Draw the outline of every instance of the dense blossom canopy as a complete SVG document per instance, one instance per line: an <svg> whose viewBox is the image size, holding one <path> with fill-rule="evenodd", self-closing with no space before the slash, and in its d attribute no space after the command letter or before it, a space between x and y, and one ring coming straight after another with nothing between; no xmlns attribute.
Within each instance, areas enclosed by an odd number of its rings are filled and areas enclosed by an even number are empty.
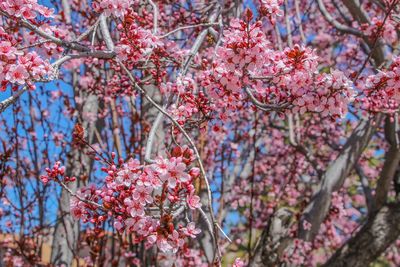
<svg viewBox="0 0 400 267"><path fill-rule="evenodd" d="M0 0L0 200L0 248L5 266L137 266L365 266L371 263L393 266L400 266L400 202L400 123L398 114L400 106L400 0L255 0L251 1L71 0L38 1L34 0ZM49 259L42 255L47 248L51 255Z"/></svg>

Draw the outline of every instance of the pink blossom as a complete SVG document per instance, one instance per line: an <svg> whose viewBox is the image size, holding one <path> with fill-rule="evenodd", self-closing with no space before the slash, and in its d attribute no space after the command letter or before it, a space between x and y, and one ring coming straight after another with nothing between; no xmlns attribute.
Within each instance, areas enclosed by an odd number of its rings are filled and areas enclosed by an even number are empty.
<svg viewBox="0 0 400 267"><path fill-rule="evenodd" d="M113 15L117 17L121 17L125 15L128 11L129 6L131 2L130 0L100 0L100 3L96 2L93 2L93 6L95 10L99 12L103 11L107 16Z"/></svg>
<svg viewBox="0 0 400 267"><path fill-rule="evenodd" d="M27 78L29 77L29 73L27 71L24 66L20 65L14 65L12 66L11 66L5 77L6 77L6 79L12 83L17 83L21 85L25 83Z"/></svg>
<svg viewBox="0 0 400 267"><path fill-rule="evenodd" d="M312 226L311 223L305 220L303 222L303 228L306 230L310 230Z"/></svg>
<svg viewBox="0 0 400 267"><path fill-rule="evenodd" d="M166 238L162 237L158 238L157 239L157 246L161 251L165 253L168 252L172 251L173 247L168 241Z"/></svg>
<svg viewBox="0 0 400 267"><path fill-rule="evenodd" d="M144 211L144 206L140 203L142 202L136 201L132 201L131 199L127 198L124 200L124 204L128 206L128 210L129 210L131 216L133 217L138 216L142 216L145 214Z"/></svg>
<svg viewBox="0 0 400 267"><path fill-rule="evenodd" d="M138 201L143 205L145 205L147 203L152 203L153 199L151 196L151 192L154 190L150 187L140 186L137 186L134 191L133 194L133 199Z"/></svg>
<svg viewBox="0 0 400 267"><path fill-rule="evenodd" d="M180 236L178 232L179 231L174 230L171 235L168 236L169 242L172 248L172 252L175 253L177 252L179 248L183 246L184 242L184 241Z"/></svg>
<svg viewBox="0 0 400 267"><path fill-rule="evenodd" d="M232 266L233 267L244 267L245 265L243 261L239 258L236 258Z"/></svg>
<svg viewBox="0 0 400 267"><path fill-rule="evenodd" d="M196 195L192 194L190 194L187 199L188 207L191 209L196 209L200 207L201 207L200 197Z"/></svg>
<svg viewBox="0 0 400 267"><path fill-rule="evenodd" d="M169 162L167 164L167 168L165 173L161 174L160 178L165 181L166 180L167 180L170 187L175 187L177 184L177 182L187 182L190 178L190 176L185 172L186 166L183 162L181 162L176 158L171 158Z"/></svg>
<svg viewBox="0 0 400 267"><path fill-rule="evenodd" d="M182 229L182 231L185 235L190 237L195 238L197 234L198 234L202 231L201 230L196 228L194 222L190 222L187 226L187 227Z"/></svg>

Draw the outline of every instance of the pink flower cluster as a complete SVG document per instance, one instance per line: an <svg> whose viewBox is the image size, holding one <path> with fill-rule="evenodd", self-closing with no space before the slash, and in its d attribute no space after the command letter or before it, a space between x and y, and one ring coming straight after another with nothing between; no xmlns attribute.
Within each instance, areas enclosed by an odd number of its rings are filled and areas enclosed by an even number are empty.
<svg viewBox="0 0 400 267"><path fill-rule="evenodd" d="M130 6L133 2L132 0L101 0L97 1L93 1L92 5L95 11L100 13L104 11L104 14L108 16L113 15L116 17L122 17L127 14L128 10Z"/></svg>
<svg viewBox="0 0 400 267"><path fill-rule="evenodd" d="M297 89L292 93L296 94L293 102L293 112L299 112L303 115L306 111L319 113L323 116L328 116L328 115L341 117L346 114L348 105L354 98L354 92L352 86L352 82L340 71L336 70L332 70L330 74L323 73L315 75L312 83L308 84L303 84L302 87L296 88L293 83L293 89Z"/></svg>
<svg viewBox="0 0 400 267"><path fill-rule="evenodd" d="M302 266L306 265L307 261L307 255L312 249L312 244L303 240L299 239L294 239L293 246L293 251L288 252L287 250L282 257L282 260L295 266Z"/></svg>
<svg viewBox="0 0 400 267"><path fill-rule="evenodd" d="M366 97L360 100L362 107L367 110L374 112L383 112L392 113L397 112L400 104L400 57L395 57L389 69L385 71L380 71L376 74L368 76L365 83L365 87L363 92Z"/></svg>
<svg viewBox="0 0 400 267"><path fill-rule="evenodd" d="M400 246L400 240L398 240L384 253L386 254L388 259L394 262L394 266L399 266L400 264L400 252L399 254Z"/></svg>
<svg viewBox="0 0 400 267"><path fill-rule="evenodd" d="M262 16L266 16L271 22L273 25L276 21L276 17L279 16L283 16L283 10L279 7L282 6L284 1L282 0L259 0L260 6L259 11L261 15Z"/></svg>
<svg viewBox="0 0 400 267"><path fill-rule="evenodd" d="M182 253L179 254L175 259L170 257L166 257L166 259L163 259L163 263L165 263L165 266L173 266L174 263L177 266L191 266L204 267L208 267L209 265L210 264L204 262L203 259L203 252L197 249L189 248L188 246L184 245L182 249Z"/></svg>
<svg viewBox="0 0 400 267"><path fill-rule="evenodd" d="M244 267L245 265L243 261L239 258L236 258L232 266L233 267Z"/></svg>
<svg viewBox="0 0 400 267"><path fill-rule="evenodd" d="M90 222L96 225L100 224L110 217L114 219L114 227L119 231L135 232L136 242L145 241L147 246L157 245L162 252L177 252L185 243L185 238L195 238L200 231L192 221L185 226L179 225L175 226L173 222L185 209L195 209L200 207L200 198L195 195L195 189L192 183L199 175L199 169L194 167L188 170L188 166L194 161L193 151L186 147L173 149L169 158L158 157L153 164L142 166L137 160L131 159L120 167L112 165L102 170L108 174L103 187L99 188L92 186L82 188L77 192L78 198L73 198L71 202L71 211L74 216L86 222Z"/></svg>
<svg viewBox="0 0 400 267"><path fill-rule="evenodd" d="M303 113L308 112L320 113L324 116L343 116L347 111L347 104L353 100L353 93L352 83L341 71L333 70L329 73L318 73L318 58L311 49L296 45L292 48L287 48L283 51L276 51L271 49L266 37L262 31L260 22L250 25L242 21L235 20L231 23L231 27L224 32L224 45L218 49L217 54L221 60L213 64L213 71L205 73L205 78L203 84L209 91L209 95L216 101L215 105L226 110L234 110L242 107L245 100L250 98L243 89L247 87L259 102L279 108L280 111L297 112Z"/></svg>
<svg viewBox="0 0 400 267"><path fill-rule="evenodd" d="M125 61L127 65L136 64L140 60L144 59L148 59L152 50L162 44L157 37L153 35L150 31L139 26L130 19L125 21L124 25L120 24L118 25L118 29L121 35L120 42L116 45L115 50L119 59Z"/></svg>
<svg viewBox="0 0 400 267"><path fill-rule="evenodd" d="M22 257L22 256L15 255L11 249L8 249L5 253L3 257L3 259L4 263L10 265L8 266L22 267L27 266L24 261Z"/></svg>
<svg viewBox="0 0 400 267"><path fill-rule="evenodd" d="M66 183L75 181L76 178L74 177L64 177L65 173L65 167L63 166L61 166L61 162L59 161L58 161L53 165L52 169L48 168L44 169L47 173L47 175L42 175L40 178L43 183L46 184L51 180L53 180L59 182L60 182L59 178L63 178L63 182L65 182Z"/></svg>
<svg viewBox="0 0 400 267"><path fill-rule="evenodd" d="M389 44L394 44L397 40L396 26L392 24L390 20L389 20L384 24L382 20L377 18L378 17L373 17L372 21L371 19L371 24L362 25L361 29L365 28L364 33L369 36L372 41L376 39L379 33L379 37L383 37Z"/></svg>
<svg viewBox="0 0 400 267"><path fill-rule="evenodd" d="M212 98L219 113L222 120L229 117L229 111L234 111L243 107L245 97L243 89L246 84L250 82L248 73L262 67L265 61L264 56L268 54L268 48L269 44L264 35L261 29L261 21L251 25L237 19L231 21L229 30L224 31L224 45L215 52L220 60L216 61L211 65L212 69L204 72L203 77L199 78L202 84L207 90L208 95Z"/></svg>
<svg viewBox="0 0 400 267"><path fill-rule="evenodd" d="M47 18L52 17L54 10L41 5L37 3L37 0L0 0L0 8L5 12L14 17L28 19L28 20L35 19L38 13L43 16Z"/></svg>
<svg viewBox="0 0 400 267"><path fill-rule="evenodd" d="M15 44L11 41L5 40L0 42L0 81L2 79L0 91L5 91L9 84L19 85L28 84L29 88L34 88L33 82L40 80L51 74L53 70L49 62L43 59L35 52L29 52L25 54L15 48ZM0 35L4 36L5 34L2 28L0 28Z"/></svg>
<svg viewBox="0 0 400 267"><path fill-rule="evenodd" d="M211 119L210 114L212 110L212 106L210 106L210 102L203 92L200 91L196 94L189 90L187 92L180 95L180 101L178 105L173 104L170 108L170 114L172 114L174 118L180 125L184 125L188 122L192 124L199 124L201 129L202 128L201 124L207 120Z"/></svg>

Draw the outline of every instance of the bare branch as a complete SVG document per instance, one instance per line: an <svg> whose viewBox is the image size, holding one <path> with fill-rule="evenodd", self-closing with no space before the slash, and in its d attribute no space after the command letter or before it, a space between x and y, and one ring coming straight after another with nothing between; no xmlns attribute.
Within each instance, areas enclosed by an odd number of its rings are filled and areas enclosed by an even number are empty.
<svg viewBox="0 0 400 267"><path fill-rule="evenodd" d="M355 169L357 173L360 178L361 184L366 200L367 208L369 213L371 213L374 209L375 211L374 204L374 200L372 195L372 191L369 185L368 179L361 168L359 168L361 167L357 165L356 164Z"/></svg>
<svg viewBox="0 0 400 267"><path fill-rule="evenodd" d="M112 39L107 25L106 17L103 13L100 17L100 28L102 36L103 39L106 44L107 48L111 51L114 51L114 43Z"/></svg>
<svg viewBox="0 0 400 267"><path fill-rule="evenodd" d="M151 159L151 154L153 146L154 139L158 128L162 121L163 117L163 113L159 112L153 124L149 134L146 146L145 153L145 161L149 163L154 163L154 160Z"/></svg>
<svg viewBox="0 0 400 267"><path fill-rule="evenodd" d="M342 32L352 34L359 37L363 37L364 36L362 32L358 30L347 26L343 24L342 24L333 18L327 10L323 2L323 0L317 0L318 6L322 14L328 22L338 30Z"/></svg>
<svg viewBox="0 0 400 267"><path fill-rule="evenodd" d="M19 19L18 22L24 27L34 32L40 36L53 42L64 47L78 51L85 52L85 51L89 51L91 50L87 47L75 42L70 42L63 40L60 39L52 35L47 33L31 23L24 19ZM13 18L13 17L9 15L9 14L5 12L0 10L0 14L8 18L14 19Z"/></svg>
<svg viewBox="0 0 400 267"><path fill-rule="evenodd" d="M54 69L54 73L52 78L47 80L38 80L33 82L49 82L58 78L58 72L61 65L70 60L73 59L88 57L95 57L101 59L111 59L115 57L115 53L113 52L98 51L94 51L92 52L84 52L77 54L67 55L59 59L53 63L52 62L52 66ZM15 94L8 98L0 102L0 114L5 111L6 108L15 103L20 96L25 92L28 90L28 86L25 85L24 87Z"/></svg>
<svg viewBox="0 0 400 267"><path fill-rule="evenodd" d="M218 23L199 23L201 24L191 25L183 26L175 29L165 34L158 37L159 38L163 38L168 37L168 36L180 31L187 29L201 27L206 27L217 26L220 24Z"/></svg>
<svg viewBox="0 0 400 267"><path fill-rule="evenodd" d="M9 106L15 103L20 96L26 91L28 90L28 87L26 86L24 86L21 90L17 91L17 93L6 99L1 102L0 103L0 114Z"/></svg>
<svg viewBox="0 0 400 267"><path fill-rule="evenodd" d="M158 20L159 14L157 5L151 0L148 0L148 1L152 7L153 9L153 34L157 34L158 24Z"/></svg>

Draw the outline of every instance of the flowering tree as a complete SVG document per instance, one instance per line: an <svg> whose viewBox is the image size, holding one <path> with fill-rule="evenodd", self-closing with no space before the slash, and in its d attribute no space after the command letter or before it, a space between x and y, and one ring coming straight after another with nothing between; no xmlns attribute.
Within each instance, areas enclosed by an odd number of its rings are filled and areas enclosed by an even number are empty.
<svg viewBox="0 0 400 267"><path fill-rule="evenodd" d="M0 102L0 230L0 245L5 266L335 266L400 265L400 123L398 114L400 106L400 0L256 0L252 1L60 0L47 1L27 0L0 0ZM50 246L50 257L42 256L46 246Z"/></svg>

